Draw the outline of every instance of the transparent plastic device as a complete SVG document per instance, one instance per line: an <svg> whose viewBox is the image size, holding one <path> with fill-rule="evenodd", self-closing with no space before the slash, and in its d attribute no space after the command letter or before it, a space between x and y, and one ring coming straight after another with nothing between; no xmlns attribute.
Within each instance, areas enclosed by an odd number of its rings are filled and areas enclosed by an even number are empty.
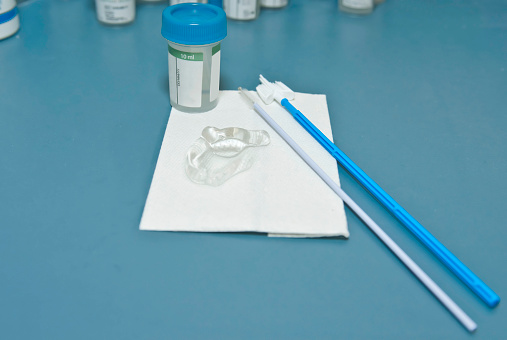
<svg viewBox="0 0 507 340"><path fill-rule="evenodd" d="M257 160L257 147L265 146L270 143L269 134L263 130L248 130L236 127L232 127L221 129L213 127L206 127L202 132L202 136L191 145L187 153L185 165L186 173L189 179L198 184L204 184L212 186L219 186L238 173L248 170Z"/></svg>

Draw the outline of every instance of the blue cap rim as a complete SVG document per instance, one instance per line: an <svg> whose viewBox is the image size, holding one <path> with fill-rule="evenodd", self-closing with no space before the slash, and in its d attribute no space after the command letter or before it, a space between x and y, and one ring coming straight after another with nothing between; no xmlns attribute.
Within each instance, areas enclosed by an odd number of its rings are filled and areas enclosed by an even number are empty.
<svg viewBox="0 0 507 340"><path fill-rule="evenodd" d="M174 43L185 45L203 45L215 43L224 39L227 34L227 20L224 11L219 7L207 4L193 3L184 3L167 7L164 11L162 17L162 25L161 34L167 40ZM172 14L185 11L196 13L202 12L204 16L199 19L199 15L185 19L181 19L181 17ZM205 14L214 13L214 16L206 18Z"/></svg>

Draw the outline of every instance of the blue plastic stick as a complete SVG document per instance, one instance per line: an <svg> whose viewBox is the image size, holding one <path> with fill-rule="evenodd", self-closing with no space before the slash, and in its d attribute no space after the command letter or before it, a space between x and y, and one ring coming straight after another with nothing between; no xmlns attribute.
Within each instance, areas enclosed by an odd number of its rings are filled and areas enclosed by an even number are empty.
<svg viewBox="0 0 507 340"><path fill-rule="evenodd" d="M398 219L434 254L459 278L492 309L500 303L500 297L468 268L441 243L392 198L374 181L363 171L317 128L299 111L285 98L280 102L306 130L361 184L388 210Z"/></svg>
<svg viewBox="0 0 507 340"><path fill-rule="evenodd" d="M359 207L318 165L271 117L267 113L262 107L258 105L247 90L241 88L237 88L244 97L246 101L265 121L269 125L275 130L278 134L301 158L343 201L365 224L392 252L421 282L449 311L469 332L474 332L477 328L477 324L447 295L387 234L368 216L366 212Z"/></svg>

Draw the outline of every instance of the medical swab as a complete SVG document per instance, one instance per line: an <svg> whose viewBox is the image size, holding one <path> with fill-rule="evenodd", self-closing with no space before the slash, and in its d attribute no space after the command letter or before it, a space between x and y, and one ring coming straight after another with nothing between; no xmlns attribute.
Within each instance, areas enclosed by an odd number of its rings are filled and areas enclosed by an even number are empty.
<svg viewBox="0 0 507 340"><path fill-rule="evenodd" d="M398 258L426 287L449 311L468 331L472 332L476 330L477 324L439 287L405 252L357 205L301 148L255 101L250 95L248 91L240 87L238 90L248 101L253 108L291 147L319 176L370 229Z"/></svg>
<svg viewBox="0 0 507 340"><path fill-rule="evenodd" d="M269 104L273 101L277 101L294 117L296 121L322 145L337 161L391 213L429 249L434 255L491 308L497 306L500 301L500 297L453 254L399 204L391 197L372 179L332 142L300 112L289 101L295 98L295 93L283 83L278 81L274 83L269 82L266 78L260 75L260 80L262 84L257 87L257 92L265 104Z"/></svg>

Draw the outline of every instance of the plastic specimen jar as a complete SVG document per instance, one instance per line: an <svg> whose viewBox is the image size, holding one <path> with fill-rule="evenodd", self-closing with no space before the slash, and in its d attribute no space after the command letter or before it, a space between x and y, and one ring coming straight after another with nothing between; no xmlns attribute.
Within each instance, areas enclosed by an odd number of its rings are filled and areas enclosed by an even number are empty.
<svg viewBox="0 0 507 340"><path fill-rule="evenodd" d="M226 13L228 18L236 20L253 20L259 17L260 9L260 0L223 0L223 7Z"/></svg>
<svg viewBox="0 0 507 340"><path fill-rule="evenodd" d="M136 10L136 0L95 0L97 17L98 21L106 25L125 25L133 22L135 18Z"/></svg>
<svg viewBox="0 0 507 340"><path fill-rule="evenodd" d="M167 7L163 12L162 25L162 35L168 42L169 92L171 105L178 110L186 112L202 112L210 110L216 106L219 92L220 64L220 57L221 41L227 36L227 24L225 12L221 8L212 5L196 3L185 3Z"/></svg>
<svg viewBox="0 0 507 340"><path fill-rule="evenodd" d="M18 11L15 0L0 0L0 41L13 35L18 31L20 27L20 23Z"/></svg>
<svg viewBox="0 0 507 340"><path fill-rule="evenodd" d="M287 6L289 0L261 0L261 5L262 7L271 8L281 8Z"/></svg>
<svg viewBox="0 0 507 340"><path fill-rule="evenodd" d="M374 4L374 0L340 0L338 1L339 5L339 9L342 11L353 14L370 14L373 10Z"/></svg>
<svg viewBox="0 0 507 340"><path fill-rule="evenodd" d="M184 3L207 3L207 0L169 0L169 4L172 5L174 5Z"/></svg>

